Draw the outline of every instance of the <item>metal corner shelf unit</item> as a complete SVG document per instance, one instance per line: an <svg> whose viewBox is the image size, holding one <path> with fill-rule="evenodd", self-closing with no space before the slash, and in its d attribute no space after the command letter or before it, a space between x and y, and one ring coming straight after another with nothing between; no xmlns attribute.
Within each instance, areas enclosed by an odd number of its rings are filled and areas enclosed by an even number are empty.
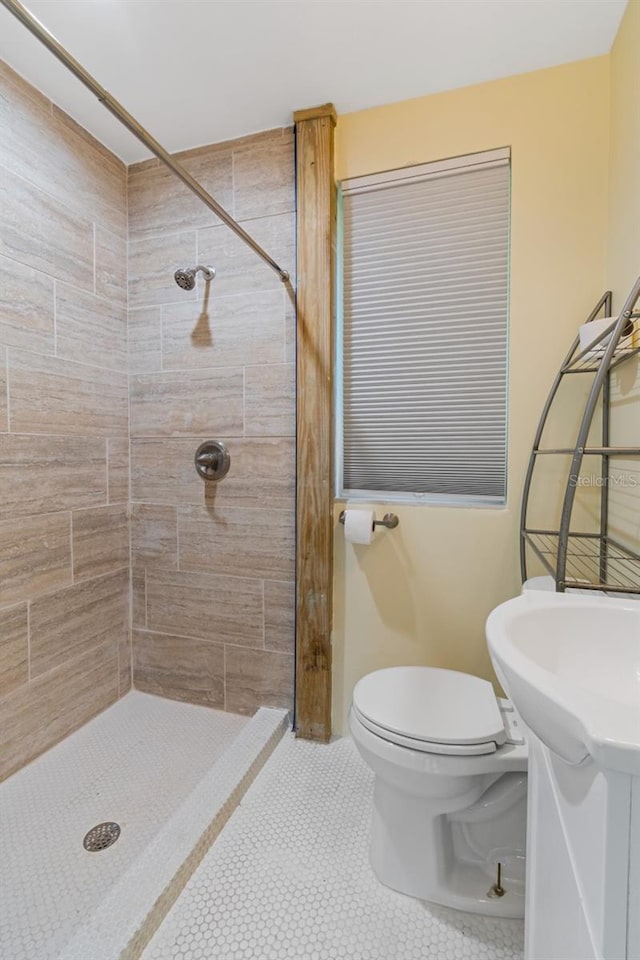
<svg viewBox="0 0 640 960"><path fill-rule="evenodd" d="M527 578L527 548L531 549L554 579L557 593L573 588L628 594L640 594L640 555L609 535L610 458L640 456L640 446L618 447L610 446L610 372L640 352L640 276L636 281L617 319L584 349L580 350L580 340L577 336L557 374L544 407L535 437L525 480L521 516L520 556L523 583ZM527 519L533 475L540 456L555 455L572 456L564 496L559 529L534 529L528 526ZM540 447L542 436L560 384L566 375L595 374L574 447L547 449ZM571 479L579 477L584 456L600 458L600 526L598 534L571 531L571 520L577 483ZM602 403L602 442L600 446L587 446L590 429L600 398ZM603 310L605 318L611 315L612 295L609 290L597 303L586 322L593 322Z"/></svg>

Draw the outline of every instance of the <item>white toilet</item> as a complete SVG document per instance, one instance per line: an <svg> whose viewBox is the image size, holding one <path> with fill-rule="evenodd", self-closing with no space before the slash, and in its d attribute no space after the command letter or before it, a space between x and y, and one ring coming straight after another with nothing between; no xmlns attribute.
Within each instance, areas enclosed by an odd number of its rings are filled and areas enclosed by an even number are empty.
<svg viewBox="0 0 640 960"><path fill-rule="evenodd" d="M374 803L370 856L378 880L401 893L454 908L493 916L522 917L524 912L527 749L522 736L519 719L510 701L497 698L490 683L475 676L443 669L411 666L379 670L366 676L355 685L349 721L351 732L360 754L375 774ZM501 864L501 883L496 891L497 865Z"/></svg>

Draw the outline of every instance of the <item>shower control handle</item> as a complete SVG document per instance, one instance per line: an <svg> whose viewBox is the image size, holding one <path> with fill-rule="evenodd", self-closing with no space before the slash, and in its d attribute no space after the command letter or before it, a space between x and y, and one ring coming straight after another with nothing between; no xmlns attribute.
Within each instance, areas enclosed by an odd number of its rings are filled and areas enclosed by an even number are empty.
<svg viewBox="0 0 640 960"><path fill-rule="evenodd" d="M225 445L219 441L206 441L197 448L194 459L196 470L200 477L208 481L218 481L224 478L230 469L230 454Z"/></svg>

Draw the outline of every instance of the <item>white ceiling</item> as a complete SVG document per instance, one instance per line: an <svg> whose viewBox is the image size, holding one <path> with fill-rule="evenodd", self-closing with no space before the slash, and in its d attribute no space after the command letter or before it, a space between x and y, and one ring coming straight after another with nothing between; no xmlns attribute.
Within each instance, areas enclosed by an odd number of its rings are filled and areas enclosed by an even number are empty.
<svg viewBox="0 0 640 960"><path fill-rule="evenodd" d="M343 113L602 54L610 49L627 0L26 0L26 5L68 50L169 150L174 151L290 123L293 110L331 101ZM143 159L147 152L43 46L4 9L0 7L0 54L11 66L62 107L127 162Z"/></svg>

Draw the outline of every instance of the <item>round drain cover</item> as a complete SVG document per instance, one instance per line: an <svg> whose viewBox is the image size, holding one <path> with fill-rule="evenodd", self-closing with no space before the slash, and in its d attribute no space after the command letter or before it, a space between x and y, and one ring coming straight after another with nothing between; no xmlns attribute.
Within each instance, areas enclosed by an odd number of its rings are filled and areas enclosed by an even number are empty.
<svg viewBox="0 0 640 960"><path fill-rule="evenodd" d="M119 824L112 822L104 822L98 824L88 831L84 838L83 843L84 848L90 852L94 852L101 851L111 846L119 838L121 831Z"/></svg>

